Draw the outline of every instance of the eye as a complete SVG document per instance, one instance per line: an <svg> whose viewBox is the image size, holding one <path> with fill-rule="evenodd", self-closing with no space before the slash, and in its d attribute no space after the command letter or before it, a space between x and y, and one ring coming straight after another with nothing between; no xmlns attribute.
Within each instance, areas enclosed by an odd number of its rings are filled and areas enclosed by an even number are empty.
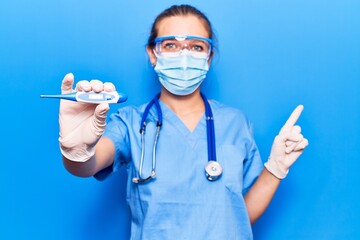
<svg viewBox="0 0 360 240"><path fill-rule="evenodd" d="M165 40L167 41L163 41L161 45L161 48L165 51L173 51L177 49L178 47L178 45L176 41L172 40Z"/></svg>
<svg viewBox="0 0 360 240"><path fill-rule="evenodd" d="M172 43L168 43L164 45L164 48L171 49L172 48L176 48L176 45Z"/></svg>
<svg viewBox="0 0 360 240"><path fill-rule="evenodd" d="M203 52L204 50L203 46L197 45L196 45L192 47L192 50L198 52Z"/></svg>
<svg viewBox="0 0 360 240"><path fill-rule="evenodd" d="M193 41L191 44L191 50L195 52L207 52L209 48L208 44L204 43L206 42L200 41Z"/></svg>

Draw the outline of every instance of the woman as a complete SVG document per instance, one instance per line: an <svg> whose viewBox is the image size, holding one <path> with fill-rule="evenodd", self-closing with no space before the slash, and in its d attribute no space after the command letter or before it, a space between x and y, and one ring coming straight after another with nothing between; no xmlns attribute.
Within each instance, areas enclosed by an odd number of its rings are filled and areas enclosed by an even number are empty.
<svg viewBox="0 0 360 240"><path fill-rule="evenodd" d="M162 85L161 93L150 102L154 105L149 107L149 114L142 119L147 106L120 108L118 113L112 115L106 127L106 116L109 106L105 103L97 105L61 101L60 110L60 145L66 169L77 176L94 176L99 179L103 179L122 165L126 165L128 173L127 192L127 200L131 210L132 218L131 239L219 239L252 239L251 224L255 222L265 210L273 196L282 178L286 176L289 168L301 154L309 142L302 136L300 126L294 126L303 109L302 105L296 108L274 141L269 158L263 167L249 122L241 112L216 101L207 101L205 96L200 91L200 86L206 75L214 53L212 40L213 36L211 24L205 15L190 5L171 6L160 14L153 24L152 31L148 41L147 52ZM76 86L76 91L115 91L113 83L103 83L97 80L79 82ZM73 92L74 75L68 73L62 83L62 93ZM156 157L152 157L157 126L161 129L156 147ZM139 134L139 129L146 127L146 135ZM216 165L207 166L208 173L203 168L209 163ZM211 132L211 126L215 126L215 131ZM215 137L216 142L210 141ZM144 135L145 142L141 142Z"/></svg>

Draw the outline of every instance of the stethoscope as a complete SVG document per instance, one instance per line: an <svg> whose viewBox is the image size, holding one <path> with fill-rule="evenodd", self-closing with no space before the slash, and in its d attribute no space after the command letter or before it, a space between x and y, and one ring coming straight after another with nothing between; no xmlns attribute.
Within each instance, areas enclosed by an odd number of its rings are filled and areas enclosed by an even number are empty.
<svg viewBox="0 0 360 240"><path fill-rule="evenodd" d="M144 183L156 177L156 152L157 144L162 123L162 113L161 108L159 102L160 92L152 99L146 107L142 116L140 125L141 143L141 153L140 164L139 168L138 177L135 177L131 180L135 183ZM216 161L216 151L215 138L214 121L213 114L209 103L203 93L200 93L204 103L205 107L205 111L207 131L207 142L208 158L208 162L205 166L205 173L206 177L209 181L213 181L217 179L221 176L222 172L222 168L220 164ZM154 104L157 111L156 131L155 135L152 153L152 169L151 173L148 177L144 178L142 176L143 164L144 160L145 148L145 139L146 119L148 115L150 110Z"/></svg>

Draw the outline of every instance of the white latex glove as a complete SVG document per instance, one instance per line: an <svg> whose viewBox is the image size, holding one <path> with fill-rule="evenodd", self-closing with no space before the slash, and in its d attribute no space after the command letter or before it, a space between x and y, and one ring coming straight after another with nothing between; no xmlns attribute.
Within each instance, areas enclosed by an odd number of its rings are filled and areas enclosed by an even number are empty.
<svg viewBox="0 0 360 240"><path fill-rule="evenodd" d="M297 159L302 153L308 144L308 140L301 135L301 128L295 124L300 116L302 111L304 107L300 104L292 113L289 118L276 137L273 143L269 159L265 164L266 169L279 179L285 178L288 173L290 167Z"/></svg>
<svg viewBox="0 0 360 240"><path fill-rule="evenodd" d="M60 133L59 142L62 155L69 160L77 162L84 162L90 159L95 153L95 146L101 136L104 132L106 123L106 115L109 109L108 103L94 104L76 102L65 100L60 100L60 108L59 117ZM115 91L115 86L111 83L103 83L98 80L86 81L84 80L77 83L75 92L83 91L87 92L92 91L96 92L105 91ZM74 77L72 73L68 73L63 79L61 88L62 90L62 94L70 93L74 91L73 89Z"/></svg>

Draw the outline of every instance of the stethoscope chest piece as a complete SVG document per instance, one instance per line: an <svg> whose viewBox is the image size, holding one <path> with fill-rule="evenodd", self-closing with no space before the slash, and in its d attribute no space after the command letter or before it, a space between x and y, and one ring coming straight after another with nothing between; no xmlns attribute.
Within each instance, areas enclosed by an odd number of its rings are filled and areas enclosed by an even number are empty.
<svg viewBox="0 0 360 240"><path fill-rule="evenodd" d="M222 168L220 164L216 161L208 161L208 162L205 167L205 171L207 179L210 181L212 181L216 180L221 176L222 172Z"/></svg>

